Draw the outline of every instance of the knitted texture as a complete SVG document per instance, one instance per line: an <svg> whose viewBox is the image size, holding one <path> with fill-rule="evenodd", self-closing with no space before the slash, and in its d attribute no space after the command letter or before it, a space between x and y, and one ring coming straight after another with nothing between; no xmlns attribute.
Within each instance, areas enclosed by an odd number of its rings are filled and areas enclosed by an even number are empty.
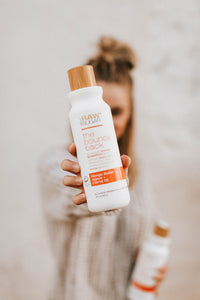
<svg viewBox="0 0 200 300"><path fill-rule="evenodd" d="M61 170L60 164L63 159L67 158L78 161L68 153L65 147L56 147L44 154L40 159L38 168L39 178L40 193L55 263L54 282L54 290L51 299L56 300L125 300L127 287L131 271L134 265L136 254L140 246L143 241L151 220L151 216L148 203L145 197L139 180L130 191L131 200L129 205L122 209L117 210L108 214L102 213L94 214L88 211L87 204L76 206L72 201L73 195L79 192L77 189L64 186L62 183L62 177L68 173Z"/></svg>

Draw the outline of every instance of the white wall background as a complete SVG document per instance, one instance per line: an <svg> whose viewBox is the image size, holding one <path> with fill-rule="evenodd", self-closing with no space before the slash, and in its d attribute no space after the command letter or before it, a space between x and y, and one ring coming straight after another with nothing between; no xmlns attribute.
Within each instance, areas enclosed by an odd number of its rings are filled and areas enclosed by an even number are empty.
<svg viewBox="0 0 200 300"><path fill-rule="evenodd" d="M199 171L199 140L198 131L200 84L200 5L198 0L184 2L180 0L168 1L123 0L99 1L63 1L44 0L26 1L1 0L0 5L1 38L0 57L1 106L0 113L1 126L0 130L1 148L0 160L1 164L0 175L1 194L0 207L0 299L13 300L44 300L50 283L49 278L52 261L38 197L36 170L36 164L40 154L51 146L65 142L67 138L66 70L70 67L81 64L95 51L95 43L101 34L110 34L129 42L136 51L139 59L138 68L135 74L136 85L137 131L137 151L141 168L147 173L151 186L151 192L164 216L172 226L172 251L169 274L161 289L158 300L199 300L200 261L199 257L200 247L199 236L200 232Z"/></svg>

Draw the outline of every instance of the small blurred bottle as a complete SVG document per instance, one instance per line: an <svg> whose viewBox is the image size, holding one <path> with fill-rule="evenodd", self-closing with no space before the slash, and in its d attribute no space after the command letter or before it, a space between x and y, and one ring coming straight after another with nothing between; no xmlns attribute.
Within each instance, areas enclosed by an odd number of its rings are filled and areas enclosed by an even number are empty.
<svg viewBox="0 0 200 300"><path fill-rule="evenodd" d="M153 300L155 297L156 287L156 283L154 279L157 269L164 266L167 262L169 254L169 246L170 242L169 237L169 225L165 222L160 220L155 224L153 232L150 236L144 243L140 251L137 263L132 274L127 294L127 298L130 300Z"/></svg>

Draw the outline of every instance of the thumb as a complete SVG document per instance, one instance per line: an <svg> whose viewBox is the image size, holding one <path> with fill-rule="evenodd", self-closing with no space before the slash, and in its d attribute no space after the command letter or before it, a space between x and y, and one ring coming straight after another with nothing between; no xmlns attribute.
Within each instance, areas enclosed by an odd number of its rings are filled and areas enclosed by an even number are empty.
<svg viewBox="0 0 200 300"><path fill-rule="evenodd" d="M122 163L126 177L128 174L128 167L130 166L131 162L131 158L130 157L126 155L122 155L121 158Z"/></svg>
<svg viewBox="0 0 200 300"><path fill-rule="evenodd" d="M76 146L75 143L71 142L73 143L68 144L67 148L68 152L74 156L74 157L78 157L77 156Z"/></svg>

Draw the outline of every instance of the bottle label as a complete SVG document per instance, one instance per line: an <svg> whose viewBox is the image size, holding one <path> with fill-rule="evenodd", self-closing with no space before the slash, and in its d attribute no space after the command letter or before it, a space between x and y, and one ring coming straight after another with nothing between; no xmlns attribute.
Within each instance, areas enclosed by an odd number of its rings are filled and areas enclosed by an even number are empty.
<svg viewBox="0 0 200 300"><path fill-rule="evenodd" d="M80 122L84 148L88 165L88 172L91 184L91 186L95 186L109 183L125 179L124 171L121 162L114 130L113 125L107 115L106 119L104 114L95 112L87 115L82 115L80 118Z"/></svg>
<svg viewBox="0 0 200 300"><path fill-rule="evenodd" d="M124 196L124 203L129 197L127 183L122 164L117 140L111 113L110 108L104 106L103 108L100 106L98 111L98 106L92 106L89 110L88 106L82 114L75 114L70 117L75 143L78 145L77 150L77 154L81 167L81 175L83 178L83 183L89 205L90 199L94 199L96 200L103 199L109 207L109 203L108 199L112 199L115 202L119 201L119 203Z"/></svg>
<svg viewBox="0 0 200 300"><path fill-rule="evenodd" d="M91 183L91 186L94 186L109 183L125 179L124 170L123 172L123 167L117 167L119 168L109 169L109 170L92 173L89 174Z"/></svg>

